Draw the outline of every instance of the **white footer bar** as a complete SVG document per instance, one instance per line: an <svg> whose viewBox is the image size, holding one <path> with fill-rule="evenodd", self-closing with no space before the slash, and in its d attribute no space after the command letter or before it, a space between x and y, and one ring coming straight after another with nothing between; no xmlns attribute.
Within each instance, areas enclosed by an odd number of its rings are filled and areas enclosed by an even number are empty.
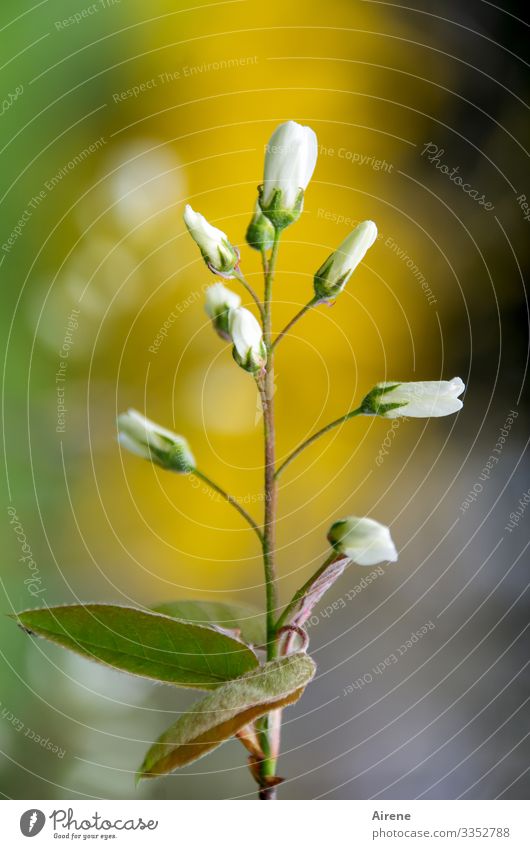
<svg viewBox="0 0 530 849"><path fill-rule="evenodd" d="M148 801L144 800L84 801L7 801L0 802L2 845L9 849L21 846L41 847L83 845L177 849L186 845L219 849L280 849L299 846L303 849L359 849L385 847L482 847L486 849L529 849L530 841L526 801L305 801L277 802L264 807L260 801Z"/></svg>

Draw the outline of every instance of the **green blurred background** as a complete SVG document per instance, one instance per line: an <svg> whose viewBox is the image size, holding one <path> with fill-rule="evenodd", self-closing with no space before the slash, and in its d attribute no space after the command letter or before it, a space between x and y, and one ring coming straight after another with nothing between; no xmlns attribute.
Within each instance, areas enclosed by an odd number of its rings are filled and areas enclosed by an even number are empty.
<svg viewBox="0 0 530 849"><path fill-rule="evenodd" d="M416 9L360 0L330 0L326 4L233 2L4 1L2 5L1 234L4 492L2 610L80 600L146 604L173 598L214 598L264 604L261 565L255 539L236 513L184 478L173 477L117 450L115 414L130 405L187 436L202 468L261 516L261 423L254 384L211 330L203 309L203 288L213 280L183 227L182 210L188 201L243 249L242 269L260 287L259 257L243 243L262 170L264 146L276 124L291 118L314 127L321 151L302 219L283 235L273 324L278 331L309 297L314 270L360 219L375 219L381 236L335 306L312 311L283 344L277 359L278 451L284 457L304 437L351 407L377 380L462 377L468 386L462 415L434 421L355 420L316 445L287 471L281 483L278 552L281 598L286 600L325 556L327 527L343 514L370 515L390 525L401 558L360 593L353 591L365 572L352 566L318 609L310 640L320 675L301 702L285 714L282 798L463 798L522 797L528 792L525 645L528 513L507 531L506 526L528 488L525 394L528 312L522 275L528 260L528 227L521 195L530 194L527 160L527 26L516 7L422 3ZM188 694L118 675L26 637L2 616L0 683L0 791L9 798L224 798L254 795L240 746L233 741L179 774L134 789L134 771L149 742L193 699ZM342 692L429 620L436 626L399 663L350 696ZM493 206L490 212L465 193L423 153L429 142ZM511 411L516 411L494 470L479 478ZM34 563L20 560L22 532ZM162 345L154 341L168 317L172 321Z"/></svg>

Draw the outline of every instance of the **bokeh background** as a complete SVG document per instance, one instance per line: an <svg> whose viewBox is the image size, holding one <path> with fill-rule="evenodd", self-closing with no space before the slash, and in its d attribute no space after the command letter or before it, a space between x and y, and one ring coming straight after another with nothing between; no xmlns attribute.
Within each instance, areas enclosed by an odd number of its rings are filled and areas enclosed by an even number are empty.
<svg viewBox="0 0 530 849"><path fill-rule="evenodd" d="M260 288L259 258L243 241L262 171L264 146L276 124L291 118L314 127L321 151L302 219L285 232L279 261L274 322L277 331L309 297L314 270L360 219L375 219L381 236L334 307L312 311L279 349L276 395L280 457L317 428L349 409L377 381L462 377L467 385L464 409L457 417L428 421L355 420L321 441L289 468L281 485L278 552L281 597L285 601L326 555L325 533L333 520L349 513L370 515L390 525L401 556L358 591L367 570L352 565L315 611L309 634L319 676L298 704L285 713L282 798L524 798L528 791L527 557L528 534L527 397L528 304L523 279L530 229L522 195L530 197L528 162L528 27L523 6L474 2L416 3L329 0L325 3L169 0L45 0L39 3L3 0L0 19L2 45L1 186L2 407L3 425L2 611L80 600L149 604L176 597L263 603L261 565L254 537L232 510L186 478L170 476L117 449L115 414L130 405L187 436L202 468L261 516L261 423L254 385L210 328L203 309L203 288L213 280L181 223L184 204L190 202L241 246L246 276ZM194 696L112 672L27 637L4 615L0 619L0 791L7 798L253 798L242 748L234 741L172 777L134 788L134 771L147 745ZM433 625L395 664L373 671L427 622ZM455 167L488 208L464 192L447 174Z"/></svg>

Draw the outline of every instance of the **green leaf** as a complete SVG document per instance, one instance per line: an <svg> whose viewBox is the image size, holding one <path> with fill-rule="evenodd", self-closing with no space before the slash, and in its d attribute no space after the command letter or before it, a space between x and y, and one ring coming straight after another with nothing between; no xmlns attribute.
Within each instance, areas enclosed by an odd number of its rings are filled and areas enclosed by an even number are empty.
<svg viewBox="0 0 530 849"><path fill-rule="evenodd" d="M212 689L257 667L258 661L251 649L243 643L218 631L192 623L184 622L159 614L122 606L99 604L71 605L25 611L14 616L20 626L31 633L48 639L85 657L129 673L184 687Z"/></svg>
<svg viewBox="0 0 530 849"><path fill-rule="evenodd" d="M311 658L304 654L294 654L287 657L273 661L220 688L196 704L165 731L149 750L138 772L138 779L159 776L196 760L209 752L234 735L246 725L269 712L295 702L302 694L305 687L313 677L316 667Z"/></svg>
<svg viewBox="0 0 530 849"><path fill-rule="evenodd" d="M241 637L245 642L255 645L264 645L266 641L266 634L265 621L261 612L251 606L220 602L184 600L162 603L151 608L156 611L180 619L205 624L214 624L224 629L240 631Z"/></svg>

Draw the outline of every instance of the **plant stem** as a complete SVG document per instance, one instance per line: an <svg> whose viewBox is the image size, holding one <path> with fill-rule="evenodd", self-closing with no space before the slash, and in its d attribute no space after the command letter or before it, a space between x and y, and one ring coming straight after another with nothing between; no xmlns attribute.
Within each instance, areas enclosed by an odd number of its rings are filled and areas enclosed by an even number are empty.
<svg viewBox="0 0 530 849"><path fill-rule="evenodd" d="M312 308L323 302L316 296L314 296L289 322L285 327L278 335L272 344L272 349L274 349L282 339L296 323L301 318Z"/></svg>
<svg viewBox="0 0 530 849"><path fill-rule="evenodd" d="M265 275L269 274L268 273L268 261L267 254L266 250L262 249L260 252L262 261L263 270Z"/></svg>
<svg viewBox="0 0 530 849"><path fill-rule="evenodd" d="M263 800L274 800L276 797L276 787L268 784L269 779L274 778L276 769L276 764L278 752L281 721L281 710L277 710L269 713L259 721L259 734L261 746L264 756L260 763L260 776L262 780L259 793L259 798ZM274 744L274 736L276 739L276 747Z"/></svg>
<svg viewBox="0 0 530 849"><path fill-rule="evenodd" d="M256 292L248 282L242 273L238 268L235 272L235 278L243 285L257 305L262 322L264 320L264 311L263 306Z"/></svg>
<svg viewBox="0 0 530 849"><path fill-rule="evenodd" d="M203 473L197 469L194 469L192 473L198 478L205 482L209 487L216 491L219 495L236 509L245 519L257 535L262 545L263 545L263 535L254 519L250 515L239 503L236 498L228 493Z"/></svg>
<svg viewBox="0 0 530 849"><path fill-rule="evenodd" d="M362 414L362 410L360 407L352 411L335 420L318 431L298 446L279 467L275 474L276 481L280 475L295 458L318 439L325 434L334 428L344 423L352 418Z"/></svg>
<svg viewBox="0 0 530 849"><path fill-rule="evenodd" d="M274 387L274 359L271 342L272 330L272 288L280 234L276 231L270 259L265 275L264 318L264 341L267 351L267 362L264 375L258 381L263 411L265 449L265 479L264 483L265 497L263 540L263 554L266 590L267 615L267 659L271 660L276 656L275 619L277 603L275 565L274 560L276 509L275 456Z"/></svg>
<svg viewBox="0 0 530 849"><path fill-rule="evenodd" d="M265 787L261 788L259 792L259 796L260 800L275 800L277 793L277 787L273 786Z"/></svg>
<svg viewBox="0 0 530 849"><path fill-rule="evenodd" d="M265 291L263 309L263 320L264 342L267 352L267 361L264 374L257 379L263 412L265 451L265 478L264 482L265 498L263 537L262 541L266 596L267 652L267 660L273 660L277 654L277 645L275 623L277 604L277 595L275 565L275 532L277 491L275 477L275 434L274 411L274 360L271 342L272 328L272 287L280 237L280 232L276 231L269 263L264 263L265 281ZM265 757L261 763L260 772L263 782L260 792L260 799L274 799L276 795L275 788L267 786L267 780L275 776L277 753L273 738L274 732L279 736L278 719L271 712L260 721L260 733Z"/></svg>

